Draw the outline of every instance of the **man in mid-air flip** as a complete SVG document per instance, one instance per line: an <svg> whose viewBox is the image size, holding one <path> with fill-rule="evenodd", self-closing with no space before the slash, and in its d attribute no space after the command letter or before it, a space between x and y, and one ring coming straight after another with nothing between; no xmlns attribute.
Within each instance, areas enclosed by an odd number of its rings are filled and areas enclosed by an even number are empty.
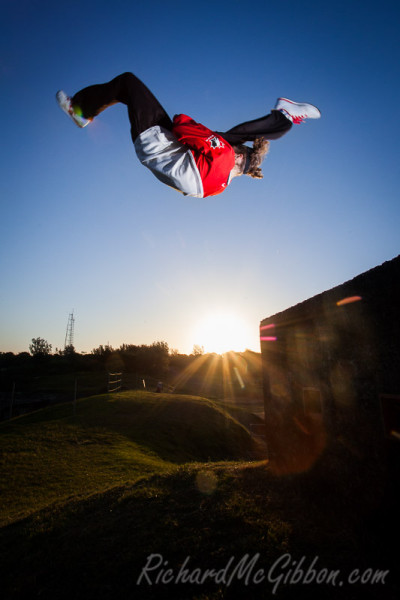
<svg viewBox="0 0 400 600"><path fill-rule="evenodd" d="M118 102L127 105L131 128L131 134L137 155L141 163L150 169L159 180L186 195L202 198L218 194L225 190L233 178L244 174L257 179L263 178L260 166L269 148L269 140L278 139L290 130L293 123L298 124L308 118L320 118L320 111L309 103L298 103L280 97L271 113L263 117L240 124L225 132L214 132L184 114L175 115L172 120L148 88L133 73L123 73L107 83L86 87L70 98L62 91L57 92L57 101L62 110L80 127L86 127L101 111ZM253 147L246 146L244 142L253 142Z"/></svg>

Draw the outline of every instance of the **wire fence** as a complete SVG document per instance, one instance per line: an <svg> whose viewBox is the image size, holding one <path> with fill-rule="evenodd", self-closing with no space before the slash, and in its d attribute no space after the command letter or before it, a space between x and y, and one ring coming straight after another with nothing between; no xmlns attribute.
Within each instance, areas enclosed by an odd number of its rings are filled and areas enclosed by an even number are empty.
<svg viewBox="0 0 400 600"><path fill-rule="evenodd" d="M38 378L11 381L6 385L2 385L2 391L0 391L0 422L40 409L62 403L71 402L73 406L73 414L76 414L77 400L88 397L106 393L115 393L132 390L145 390L149 392L156 392L171 393L175 391L174 387L154 377L140 375L133 373L112 372L104 373L102 375L96 374L92 376L85 374L72 374L59 380L58 385L50 384L48 380L39 383Z"/></svg>
<svg viewBox="0 0 400 600"><path fill-rule="evenodd" d="M108 373L108 393L111 393L116 392L121 390L122 386L122 373Z"/></svg>

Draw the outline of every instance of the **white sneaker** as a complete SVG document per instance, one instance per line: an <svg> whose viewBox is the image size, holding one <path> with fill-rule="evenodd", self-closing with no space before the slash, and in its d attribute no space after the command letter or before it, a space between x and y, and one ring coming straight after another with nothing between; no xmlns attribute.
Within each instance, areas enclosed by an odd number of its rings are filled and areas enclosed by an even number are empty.
<svg viewBox="0 0 400 600"><path fill-rule="evenodd" d="M91 119L87 119L80 115L74 109L72 105L71 98L66 95L62 90L57 92L56 97L57 102L61 109L81 128L87 126L91 121Z"/></svg>
<svg viewBox="0 0 400 600"><path fill-rule="evenodd" d="M318 108L310 104L306 103L297 103L288 99L284 98L278 98L275 109L280 111L291 121L296 124L303 122L307 118L311 118L315 119L320 118L321 114Z"/></svg>

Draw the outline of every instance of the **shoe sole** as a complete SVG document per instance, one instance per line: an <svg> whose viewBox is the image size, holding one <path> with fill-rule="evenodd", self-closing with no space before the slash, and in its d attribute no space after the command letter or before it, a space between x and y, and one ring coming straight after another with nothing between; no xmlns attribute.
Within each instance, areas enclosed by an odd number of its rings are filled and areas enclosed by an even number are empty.
<svg viewBox="0 0 400 600"><path fill-rule="evenodd" d="M301 103L293 101L292 101L289 99L282 97L278 99L281 100L297 106L305 105L311 107L317 111L317 115L315 116L310 116L307 118L319 118L321 117L321 113L319 109L316 106L309 103Z"/></svg>

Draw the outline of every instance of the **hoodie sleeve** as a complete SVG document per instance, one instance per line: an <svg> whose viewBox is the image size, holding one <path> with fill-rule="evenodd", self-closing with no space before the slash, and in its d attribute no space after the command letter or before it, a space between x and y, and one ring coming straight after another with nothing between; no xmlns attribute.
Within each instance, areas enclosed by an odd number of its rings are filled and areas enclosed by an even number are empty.
<svg viewBox="0 0 400 600"><path fill-rule="evenodd" d="M219 148L227 148L231 149L231 146L222 138L209 129L186 115L181 114L179 115L175 115L173 121L173 132L179 141L193 149L206 154L212 156L212 150Z"/></svg>

